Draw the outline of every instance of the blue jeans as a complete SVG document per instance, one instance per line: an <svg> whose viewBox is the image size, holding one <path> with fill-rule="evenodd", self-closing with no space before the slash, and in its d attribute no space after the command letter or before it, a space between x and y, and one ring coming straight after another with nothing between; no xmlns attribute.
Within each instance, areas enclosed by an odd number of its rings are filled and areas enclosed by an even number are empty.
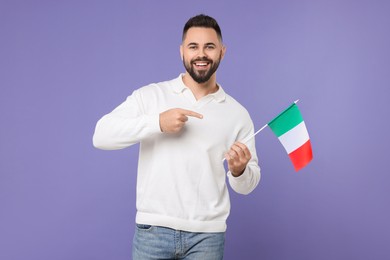
<svg viewBox="0 0 390 260"><path fill-rule="evenodd" d="M133 250L132 255L134 260L170 259L203 260L219 260L223 259L225 237L225 233L197 233L181 231L163 227L137 224L133 241Z"/></svg>

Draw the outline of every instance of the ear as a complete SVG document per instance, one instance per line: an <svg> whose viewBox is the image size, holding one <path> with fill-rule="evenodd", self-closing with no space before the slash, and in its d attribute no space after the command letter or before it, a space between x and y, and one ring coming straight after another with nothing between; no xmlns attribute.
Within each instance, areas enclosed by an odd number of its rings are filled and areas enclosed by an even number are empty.
<svg viewBox="0 0 390 260"><path fill-rule="evenodd" d="M222 45L221 56L221 61L224 57L226 52L226 46L224 45Z"/></svg>
<svg viewBox="0 0 390 260"><path fill-rule="evenodd" d="M180 45L180 55L182 62L183 60L183 47L184 46Z"/></svg>

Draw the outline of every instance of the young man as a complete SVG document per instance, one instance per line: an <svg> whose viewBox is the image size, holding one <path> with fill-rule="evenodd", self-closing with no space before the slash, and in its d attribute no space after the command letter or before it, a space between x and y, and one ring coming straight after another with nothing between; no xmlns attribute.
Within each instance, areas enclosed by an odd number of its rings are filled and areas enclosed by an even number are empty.
<svg viewBox="0 0 390 260"><path fill-rule="evenodd" d="M137 184L137 203L136 228L133 244L133 259L223 259L226 222L230 209L230 205L223 159L227 161L229 183L233 190L242 194L248 194L258 185L260 178L260 170L257 159L254 138L249 139L245 144L241 142L254 133L253 122L245 108L224 92L216 80L216 70L226 51L222 38L220 27L214 19L205 15L198 15L188 20L184 28L180 52L186 72L175 79L146 86L134 91L125 102L98 121L93 139L95 147L102 149L121 149L140 142L140 151Z"/></svg>

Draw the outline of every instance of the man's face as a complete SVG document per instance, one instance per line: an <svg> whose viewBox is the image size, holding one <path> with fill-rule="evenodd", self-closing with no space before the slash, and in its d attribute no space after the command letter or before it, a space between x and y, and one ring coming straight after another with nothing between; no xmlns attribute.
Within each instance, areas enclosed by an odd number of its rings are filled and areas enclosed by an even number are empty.
<svg viewBox="0 0 390 260"><path fill-rule="evenodd" d="M184 65L186 70L197 83L204 83L208 81L217 69L225 53L225 48L216 33L214 29L210 28L196 27L192 27L187 32L180 49Z"/></svg>

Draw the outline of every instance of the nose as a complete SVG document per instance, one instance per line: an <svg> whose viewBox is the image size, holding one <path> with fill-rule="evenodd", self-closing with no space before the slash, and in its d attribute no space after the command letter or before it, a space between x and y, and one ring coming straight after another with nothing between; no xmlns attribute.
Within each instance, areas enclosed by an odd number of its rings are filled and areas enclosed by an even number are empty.
<svg viewBox="0 0 390 260"><path fill-rule="evenodd" d="M204 48L199 48L198 56L201 58L206 58L207 56L206 51L205 53Z"/></svg>

